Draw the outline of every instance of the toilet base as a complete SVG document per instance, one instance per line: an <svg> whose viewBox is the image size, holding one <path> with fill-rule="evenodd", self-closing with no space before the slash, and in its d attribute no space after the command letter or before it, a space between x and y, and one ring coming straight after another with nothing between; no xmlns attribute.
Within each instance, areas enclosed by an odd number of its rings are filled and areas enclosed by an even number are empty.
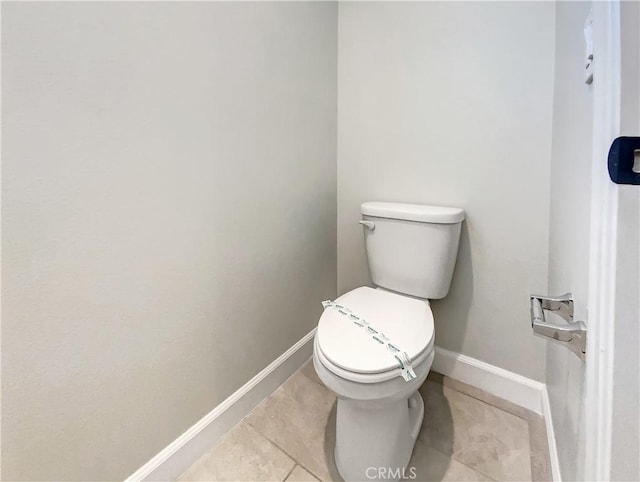
<svg viewBox="0 0 640 482"><path fill-rule="evenodd" d="M339 398L337 404L335 460L338 471L346 482L363 481L395 481L409 478L410 474L407 468L424 416L424 405L420 392L416 391L407 399L375 401L363 401Z"/></svg>

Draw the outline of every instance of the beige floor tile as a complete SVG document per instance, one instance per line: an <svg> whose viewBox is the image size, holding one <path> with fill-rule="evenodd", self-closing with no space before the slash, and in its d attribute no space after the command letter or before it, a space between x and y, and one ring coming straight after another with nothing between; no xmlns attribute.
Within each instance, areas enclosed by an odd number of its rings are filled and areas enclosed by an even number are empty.
<svg viewBox="0 0 640 482"><path fill-rule="evenodd" d="M502 406L485 393L476 389L469 394L467 385L444 378L439 385L433 377L421 389L425 403L425 420L406 475L411 478L413 472L417 481L540 481L549 479L549 470L544 419L519 407ZM215 481L220 480L247 481L301 481L342 481L335 467L333 456L335 441L335 396L321 383L310 360L294 375L187 471L179 480Z"/></svg>
<svg viewBox="0 0 640 482"><path fill-rule="evenodd" d="M311 380L323 386L324 386L323 382L320 379L317 374L313 365L313 360L309 360L299 371Z"/></svg>
<svg viewBox="0 0 640 482"><path fill-rule="evenodd" d="M333 463L333 456L331 448L332 441L327 438L327 434L332 434L334 421L330 417L335 401L335 396L325 387L313 381L302 373L297 372L264 402L255 409L245 420L284 451L298 463L315 476L325 481L334 480Z"/></svg>
<svg viewBox="0 0 640 482"><path fill-rule="evenodd" d="M286 482L318 482L318 479L311 474L299 465L296 465L291 474L287 477Z"/></svg>
<svg viewBox="0 0 640 482"><path fill-rule="evenodd" d="M477 388L446 376L433 372L429 372L428 380L435 382L482 401L494 407L522 418L528 422L531 459L531 476L533 482L545 482L551 480L550 458L544 417L534 412L497 397Z"/></svg>
<svg viewBox="0 0 640 482"><path fill-rule="evenodd" d="M211 450L202 457L178 479L182 481L233 481L237 482L246 481L256 482L261 481L282 481L296 464L293 460L267 439L246 423L240 423L230 432Z"/></svg>
<svg viewBox="0 0 640 482"><path fill-rule="evenodd" d="M538 416L529 420L530 445L531 455L531 460L532 482L546 482L552 480L551 468L550 466L548 440L547 439L545 422L543 416Z"/></svg>
<svg viewBox="0 0 640 482"><path fill-rule="evenodd" d="M467 466L502 481L531 481L531 466L528 423L523 419L456 391L427 380L421 389L425 405L425 417L420 437L424 442L446 455L450 455Z"/></svg>
<svg viewBox="0 0 640 482"><path fill-rule="evenodd" d="M405 471L405 478L411 479L415 475L414 481L418 482L446 481L457 482L486 481L492 481L493 479L459 462L427 445L424 441L418 440L414 449L413 455L408 467Z"/></svg>

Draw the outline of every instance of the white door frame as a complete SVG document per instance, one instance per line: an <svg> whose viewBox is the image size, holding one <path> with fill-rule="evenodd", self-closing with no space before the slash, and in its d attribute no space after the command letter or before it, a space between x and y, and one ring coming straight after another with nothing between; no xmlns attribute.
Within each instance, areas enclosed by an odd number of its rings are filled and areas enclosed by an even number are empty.
<svg viewBox="0 0 640 482"><path fill-rule="evenodd" d="M594 107L591 214L587 351L585 417L586 430L585 463L585 481L609 481L611 470L613 368L614 364L614 328L616 296L618 213L618 187L609 179L606 162L609 147L612 140L620 135L621 77L621 50L620 5L618 0L604 2L593 2L594 50Z"/></svg>

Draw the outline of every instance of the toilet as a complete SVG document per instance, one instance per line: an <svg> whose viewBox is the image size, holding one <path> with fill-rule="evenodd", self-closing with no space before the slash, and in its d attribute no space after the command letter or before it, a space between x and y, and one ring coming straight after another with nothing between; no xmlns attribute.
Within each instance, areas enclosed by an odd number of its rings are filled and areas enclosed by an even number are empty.
<svg viewBox="0 0 640 482"><path fill-rule="evenodd" d="M366 252L371 278L376 288L358 287L332 301L323 302L325 309L319 321L314 341L313 363L319 378L337 397L335 461L338 470L345 481L382 480L397 480L411 478L408 465L424 416L424 405L418 389L426 379L434 358L434 322L429 300L443 298L448 294L457 256L461 227L465 214L460 208L384 202L366 202L361 207Z"/></svg>

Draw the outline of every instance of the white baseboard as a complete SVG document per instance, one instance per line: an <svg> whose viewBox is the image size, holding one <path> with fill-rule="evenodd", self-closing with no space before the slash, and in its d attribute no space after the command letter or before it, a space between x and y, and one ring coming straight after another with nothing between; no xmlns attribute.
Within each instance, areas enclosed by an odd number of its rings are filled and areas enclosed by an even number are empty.
<svg viewBox="0 0 640 482"><path fill-rule="evenodd" d="M554 429L548 392L545 385L543 392L542 402L548 443L552 478L554 482L561 482L561 475L557 449Z"/></svg>
<svg viewBox="0 0 640 482"><path fill-rule="evenodd" d="M543 404L542 400L545 387L543 383L533 380L476 359L435 346L435 358L432 366L432 370L441 374L468 384L539 414L543 414Z"/></svg>
<svg viewBox="0 0 640 482"><path fill-rule="evenodd" d="M180 436L128 478L124 482L153 481L174 481L225 434L248 414L256 406L274 391L312 356L315 328L294 345Z"/></svg>

